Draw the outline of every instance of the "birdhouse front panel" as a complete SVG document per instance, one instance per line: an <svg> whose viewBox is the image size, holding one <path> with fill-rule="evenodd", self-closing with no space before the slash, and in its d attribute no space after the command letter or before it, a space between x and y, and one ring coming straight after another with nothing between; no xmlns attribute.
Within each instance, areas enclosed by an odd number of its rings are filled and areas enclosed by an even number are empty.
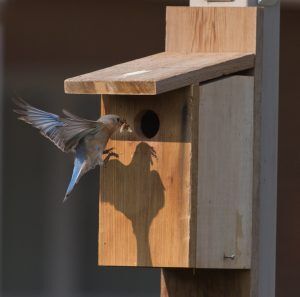
<svg viewBox="0 0 300 297"><path fill-rule="evenodd" d="M107 147L113 147L115 152L119 153L119 158L111 159L101 171L100 191L99 238L99 265L142 266L171 267L188 267L196 260L193 248L195 244L191 235L191 226L194 192L191 172L193 168L192 164L193 112L197 110L198 96L193 93L200 87L188 87L155 96L112 96L108 95L102 97L102 114L117 114L126 119L128 123L133 129L133 133L125 132L115 134Z"/></svg>

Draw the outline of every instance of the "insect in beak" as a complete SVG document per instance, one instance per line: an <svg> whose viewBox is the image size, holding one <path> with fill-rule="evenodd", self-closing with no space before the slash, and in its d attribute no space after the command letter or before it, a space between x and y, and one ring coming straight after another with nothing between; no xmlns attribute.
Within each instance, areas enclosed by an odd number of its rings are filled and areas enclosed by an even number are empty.
<svg viewBox="0 0 300 297"><path fill-rule="evenodd" d="M131 133L133 132L129 125L127 124L126 120L122 120L123 124L121 126L120 131L121 133L125 131L126 133L126 131L130 133Z"/></svg>

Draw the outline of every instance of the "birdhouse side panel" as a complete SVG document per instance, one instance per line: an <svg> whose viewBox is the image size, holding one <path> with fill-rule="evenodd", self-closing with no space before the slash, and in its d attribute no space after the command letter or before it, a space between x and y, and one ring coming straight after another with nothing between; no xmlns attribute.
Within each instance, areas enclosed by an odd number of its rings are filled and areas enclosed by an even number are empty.
<svg viewBox="0 0 300 297"><path fill-rule="evenodd" d="M247 76L232 76L200 86L199 121L198 187L197 222L197 268L242 268L249 269L251 265L252 221L253 179L254 101L254 78Z"/></svg>

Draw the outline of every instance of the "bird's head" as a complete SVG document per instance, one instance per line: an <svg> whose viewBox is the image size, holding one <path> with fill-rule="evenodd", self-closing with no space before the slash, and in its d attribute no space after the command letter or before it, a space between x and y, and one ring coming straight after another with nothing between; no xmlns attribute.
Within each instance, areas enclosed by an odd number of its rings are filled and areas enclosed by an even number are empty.
<svg viewBox="0 0 300 297"><path fill-rule="evenodd" d="M126 131L128 132L132 132L132 130L128 124L125 119L123 119L117 115L107 114L109 115L100 116L102 117L98 120L101 122L114 131L118 130L119 128L121 133Z"/></svg>

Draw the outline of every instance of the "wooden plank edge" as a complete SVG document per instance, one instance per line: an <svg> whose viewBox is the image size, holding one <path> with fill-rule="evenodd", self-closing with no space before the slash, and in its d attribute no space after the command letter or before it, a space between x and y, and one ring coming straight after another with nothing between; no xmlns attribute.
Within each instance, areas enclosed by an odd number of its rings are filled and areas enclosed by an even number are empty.
<svg viewBox="0 0 300 297"><path fill-rule="evenodd" d="M202 83L209 80L214 79L220 78L224 76L233 75L241 71L242 71L254 68L255 62L255 54L251 54L231 60L219 63L215 65L211 65L192 71L188 75L186 74L180 75L159 81L157 82L156 87L157 94L163 93L169 91L174 90L173 85L176 84L176 89L190 85ZM186 76L183 80L182 76Z"/></svg>
<svg viewBox="0 0 300 297"><path fill-rule="evenodd" d="M187 73L182 74L158 81L79 81L72 78L66 79L64 83L65 93L72 94L96 94L119 95L155 95L190 85L200 83L209 80L236 73L245 70L253 68L255 63L255 54L249 54L244 56L220 63L214 65L210 65L203 68L194 70L187 74Z"/></svg>
<svg viewBox="0 0 300 297"><path fill-rule="evenodd" d="M138 82L129 81L119 82L115 81L111 82L105 81L74 81L72 77L64 81L64 89L65 93L70 94L90 94L121 95L156 95L157 93L156 86L156 82L152 81L146 81ZM143 85L141 88L141 84Z"/></svg>

